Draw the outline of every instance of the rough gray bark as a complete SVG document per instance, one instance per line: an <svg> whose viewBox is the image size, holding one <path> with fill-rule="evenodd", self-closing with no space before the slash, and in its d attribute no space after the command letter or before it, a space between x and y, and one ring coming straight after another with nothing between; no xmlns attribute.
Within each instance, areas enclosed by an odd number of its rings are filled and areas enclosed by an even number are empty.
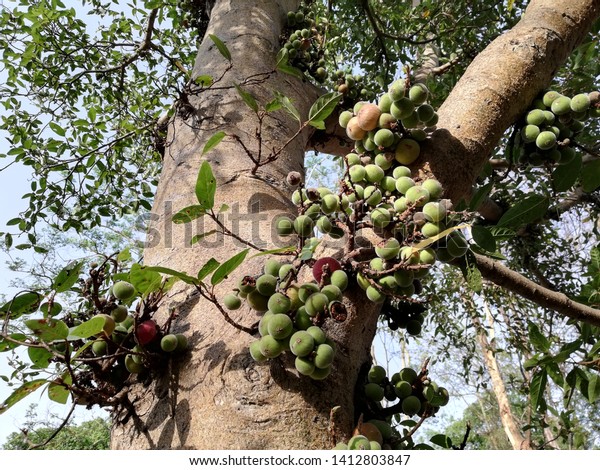
<svg viewBox="0 0 600 470"><path fill-rule="evenodd" d="M320 383L297 375L292 362L278 358L263 364L255 363L248 353L248 345L254 338L226 323L217 309L181 283L175 286L163 314L174 308L179 313L173 330L185 333L190 339L191 350L188 355L171 364L169 374L147 385L139 384L130 386L135 413L125 409L119 416L112 434L112 447L116 449L183 448L273 449L278 448L328 448L332 446L331 435L347 438L354 421L353 389L362 366L370 360L370 346L375 332L376 308L352 309L345 324L327 323L323 327L338 345L334 370L330 377ZM214 34L225 42L232 55L232 68L208 38L201 45L194 74L224 77L209 90L187 98L195 110L188 116L178 116L171 126L161 179L153 210L157 217L150 232L154 237L145 251L144 264L165 266L193 274L212 256L221 262L245 248L244 244L232 238L212 236L190 247L191 236L214 229L205 219L204 226L197 224L173 225L170 220L173 213L196 202L194 190L204 144L218 130L229 134L207 157L217 178L216 209L222 204L230 205L223 222L241 237L264 249L288 245L294 241L277 239L272 223L277 215L295 210L288 199L292 189L284 181L290 170L303 171L304 148L309 134L302 135L285 148L277 160L252 173L253 163L233 136L237 136L254 155L258 156L257 117L241 100L232 84L237 83L264 105L273 98L274 89L289 97L305 119L309 107L318 95L312 87L286 75L272 74L279 45L278 37L287 11L296 8L297 1L223 0L215 3L207 33ZM280 110L266 119L260 135L263 160L274 147L280 148L298 129L298 122ZM246 261L217 291L218 298L231 289L244 274L259 274L265 257ZM251 327L260 317L244 306L232 315L239 324ZM360 305L362 298L350 292L348 304ZM334 424L330 423L331 410L338 406Z"/></svg>

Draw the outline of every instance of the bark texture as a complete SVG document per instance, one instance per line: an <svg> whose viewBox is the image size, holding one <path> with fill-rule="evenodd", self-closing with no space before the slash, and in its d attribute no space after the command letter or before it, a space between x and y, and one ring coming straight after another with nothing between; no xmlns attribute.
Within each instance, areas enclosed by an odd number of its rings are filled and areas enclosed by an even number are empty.
<svg viewBox="0 0 600 470"><path fill-rule="evenodd" d="M582 40L600 13L600 0L575 0L567 2L557 2L553 0L532 0L521 21L513 28L495 40L481 53L476 57L439 110L438 129L424 147L421 160L417 163L429 162L433 173L445 188L447 196L456 201L468 195L471 186L503 134L528 108L538 93L548 86L553 76L572 51Z"/></svg>
<svg viewBox="0 0 600 470"><path fill-rule="evenodd" d="M168 267L194 275L211 256L222 262L246 247L241 241L227 237L213 235L190 247L191 236L214 229L207 218L183 225L172 225L171 216L181 209L196 203L194 189L201 159L209 160L217 180L216 211L223 203L231 206L221 219L226 227L260 248L286 246L295 241L277 239L272 221L279 215L296 211L288 200L291 190L284 179L290 170L303 172L304 150L309 133L294 140L275 161L252 172L255 166L244 148L263 161L275 149L280 148L298 129L298 122L282 111L266 117L258 137L258 117L239 97L234 82L253 95L262 106L273 99L275 90L289 96L305 120L309 107L318 95L312 87L289 76L273 73L281 29L287 11L297 8L296 1L220 0L214 6L207 34L214 34L226 44L232 55L231 67L209 38L200 46L194 75L209 74L217 80L213 87L198 94L188 93L185 105L171 126L163 171L153 210L155 217L145 254L144 264ZM376 308L351 309L349 319L341 325L329 320L323 327L338 345L333 374L321 383L298 375L291 361L279 358L258 365L248 354L248 344L256 338L231 326L216 308L184 284L179 282L174 288L162 315L177 311L174 330L190 337L190 353L171 363L168 371L147 384L131 384L132 409L119 412L112 434L112 447L116 449L168 449L172 448L219 449L330 448L332 434L346 439L354 420L353 390L361 369L368 361L377 315ZM258 275L266 258L261 257L248 260L216 289L219 298L234 287L244 274ZM247 307L231 313L235 322L250 327L261 318ZM203 158L201 154L206 141L218 131L226 131L227 137ZM361 299L351 291L347 304L360 305ZM330 422L331 409L338 406L335 423Z"/></svg>

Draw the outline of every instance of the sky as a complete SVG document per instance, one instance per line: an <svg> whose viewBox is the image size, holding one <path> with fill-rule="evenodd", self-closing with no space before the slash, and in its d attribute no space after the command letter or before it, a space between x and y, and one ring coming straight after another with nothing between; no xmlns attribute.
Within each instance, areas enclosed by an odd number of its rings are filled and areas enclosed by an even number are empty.
<svg viewBox="0 0 600 470"><path fill-rule="evenodd" d="M21 211L27 208L27 200L20 199L29 186L30 171L21 165L13 165L0 173L0 198L3 202L0 206L0 232L14 230L14 227L6 227L6 222L12 218L17 217ZM51 415L65 416L70 406L60 405L49 400L45 394L45 387L38 392L35 392L12 407L6 412L0 416L0 446L5 443L7 436L14 432L18 432L24 421L27 410L32 403L38 404L38 418L45 419ZM7 269L5 264L8 259L5 253L0 252L0 291L7 296L16 293L16 289L8 288L10 281L16 274ZM106 416L106 412L97 408L89 411L82 407L78 407L75 414L76 422L92 419L98 416ZM1 354L0 359L0 375L9 375L12 370L7 364L9 354ZM12 393L12 388L0 379L0 403ZM15 255L31 261L31 253L24 251L15 253ZM0 153L5 152L6 141L0 141Z"/></svg>

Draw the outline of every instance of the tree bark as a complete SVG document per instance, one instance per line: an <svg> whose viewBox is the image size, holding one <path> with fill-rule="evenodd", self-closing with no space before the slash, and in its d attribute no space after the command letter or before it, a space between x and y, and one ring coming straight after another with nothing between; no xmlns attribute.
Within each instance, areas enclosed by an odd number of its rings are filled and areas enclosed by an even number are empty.
<svg viewBox="0 0 600 470"><path fill-rule="evenodd" d="M267 116L259 133L257 115L240 100L234 82L253 95L262 106L274 98L275 89L290 98L304 119L318 93L309 85L289 76L273 73L281 29L288 10L296 9L298 1L277 2L262 0L220 0L213 8L206 36L213 33L226 44L232 55L231 67L209 38L200 45L194 76L209 74L217 81L212 87L198 94L188 93L186 106L171 125L163 170L153 210L155 215L144 257L144 264L168 267L194 275L210 257L222 262L247 246L233 238L213 235L190 247L191 236L215 229L206 217L190 224L172 225L171 216L186 206L196 204L194 189L201 160L205 158L210 163L217 180L216 210L224 203L230 207L222 220L232 231L262 249L290 245L295 241L277 239L272 221L280 214L296 212L289 199L291 189L284 180L288 172L294 170L303 173L304 149L309 136L307 131L290 143L275 161L252 171L256 167L240 143L258 160L259 152L263 161L273 149L279 149L299 128L298 122L282 111ZM169 449L173 448L218 449L330 448L334 439L348 438L354 423L354 390L359 374L370 360L370 347L375 331L378 309L370 307L356 311L363 298L352 292L348 295L349 318L342 325L328 319L323 328L338 346L332 374L322 382L298 375L290 359L275 358L263 364L255 363L248 351L248 344L256 338L228 324L216 308L184 284L177 283L162 313L163 317L175 309L178 313L173 329L190 337L190 351L185 357L175 360L149 384L131 384L132 407L119 412L112 434L112 447L116 449ZM248 260L215 290L219 299L236 285L239 278L246 274L259 275L265 257ZM261 318L247 306L232 313L234 321L248 328ZM203 146L219 130L228 135L218 146L202 157ZM334 424L329 422L333 407L337 407Z"/></svg>

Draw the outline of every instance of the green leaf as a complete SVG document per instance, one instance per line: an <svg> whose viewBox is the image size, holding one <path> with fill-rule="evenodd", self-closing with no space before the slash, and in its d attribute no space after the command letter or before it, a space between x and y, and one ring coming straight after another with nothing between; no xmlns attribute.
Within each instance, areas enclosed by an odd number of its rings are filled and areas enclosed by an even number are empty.
<svg viewBox="0 0 600 470"><path fill-rule="evenodd" d="M207 261L199 271L197 276L197 280L199 281L203 281L203 280L207 275L211 273L220 266L220 264L216 259L212 258Z"/></svg>
<svg viewBox="0 0 600 470"><path fill-rule="evenodd" d="M192 205L182 209L174 215L172 219L173 223L178 224L187 223L200 217L205 215L206 211L204 207L200 205Z"/></svg>
<svg viewBox="0 0 600 470"><path fill-rule="evenodd" d="M469 202L469 209L472 211L476 211L489 195L494 186L494 182L493 181L483 186L478 188L474 193Z"/></svg>
<svg viewBox="0 0 600 470"><path fill-rule="evenodd" d="M285 64L281 64L277 66L277 70L278 70L284 73L292 76L300 80L302 80L305 78L303 72L299 69L286 63Z"/></svg>
<svg viewBox="0 0 600 470"><path fill-rule="evenodd" d="M239 266L243 262L247 255L250 250L246 249L241 252L235 255L220 265L213 274L211 278L211 283L213 286L218 284L221 282Z"/></svg>
<svg viewBox="0 0 600 470"><path fill-rule="evenodd" d="M417 250L422 250L428 247L434 243L450 234L455 231L470 227L470 224L459 224L461 225L454 226L444 230L437 235L423 240L415 245L412 247Z"/></svg>
<svg viewBox="0 0 600 470"><path fill-rule="evenodd" d="M497 241L510 240L516 236L516 231L508 228L502 227L494 226L489 228L490 231L493 235Z"/></svg>
<svg viewBox="0 0 600 470"><path fill-rule="evenodd" d="M528 326L529 336L530 341L536 350L546 353L548 353L550 348L550 342L546 337L539 329L537 325L531 322L528 322Z"/></svg>
<svg viewBox="0 0 600 470"><path fill-rule="evenodd" d="M210 39L211 39L219 51L227 60L231 62L232 57L230 52L225 44L216 36L212 34L209 34Z"/></svg>
<svg viewBox="0 0 600 470"><path fill-rule="evenodd" d="M226 204L222 204L218 212L219 213L223 213L229 210L230 206Z"/></svg>
<svg viewBox="0 0 600 470"><path fill-rule="evenodd" d="M578 152L575 157L567 164L557 166L552 174L552 180L553 186L556 191L565 191L571 188L576 182L580 174L582 165L582 157Z"/></svg>
<svg viewBox="0 0 600 470"><path fill-rule="evenodd" d="M129 248L124 248L126 249L121 250L117 256L117 261L121 262L125 262L130 260L132 257Z"/></svg>
<svg viewBox="0 0 600 470"><path fill-rule="evenodd" d="M564 378L560 369L559 365L555 362L550 362L544 366L550 378L560 387L564 387Z"/></svg>
<svg viewBox="0 0 600 470"><path fill-rule="evenodd" d="M24 322L27 327L33 331L33 332L39 339L48 343L60 339L67 339L69 332L69 327L62 321L50 318L48 319L35 319L27 320Z"/></svg>
<svg viewBox="0 0 600 470"><path fill-rule="evenodd" d="M13 392L5 401L0 404L0 414L2 414L15 404L30 394L38 389L43 385L47 383L47 379L37 379L32 381L25 383Z"/></svg>
<svg viewBox="0 0 600 470"><path fill-rule="evenodd" d="M43 296L35 292L25 292L27 293L20 294L16 296L10 301L0 307L0 313L5 314L10 312L10 318L15 319L21 316L21 315L31 313L37 310L43 297Z"/></svg>
<svg viewBox="0 0 600 470"><path fill-rule="evenodd" d="M257 103L255 98L248 92L247 92L241 88L238 84L234 84L235 87L238 93L242 99L250 109L252 109L255 113L258 112L258 103Z"/></svg>
<svg viewBox="0 0 600 470"><path fill-rule="evenodd" d="M0 337L0 353L12 350L21 345L14 342L9 339L9 338L13 339L17 341L23 342L27 339L26 335L19 333L13 333L8 335L8 338Z"/></svg>
<svg viewBox="0 0 600 470"><path fill-rule="evenodd" d="M591 162L584 165L581 173L581 177L582 189L586 192L591 192L597 189L600 185L600 160L595 160Z"/></svg>
<svg viewBox="0 0 600 470"><path fill-rule="evenodd" d="M298 111L294 106L289 98L278 92L276 92L276 95L283 108L301 124L301 119L300 115Z"/></svg>
<svg viewBox="0 0 600 470"><path fill-rule="evenodd" d="M311 107L309 111L309 115L308 118L309 122L318 121L324 121L328 117L329 117L339 103L342 96L342 94L338 92L329 92L319 97Z"/></svg>
<svg viewBox="0 0 600 470"><path fill-rule="evenodd" d="M49 127L58 135L62 137L65 136L66 131L61 126L54 122L49 122Z"/></svg>
<svg viewBox="0 0 600 470"><path fill-rule="evenodd" d="M312 239L310 242L305 244L300 254L300 258L302 261L306 261L311 259L316 249L320 243L320 240L316 239Z"/></svg>
<svg viewBox="0 0 600 470"><path fill-rule="evenodd" d="M201 155L205 154L217 146L223 139L226 135L226 133L222 131L220 131L216 133L208 140L203 149Z"/></svg>
<svg viewBox="0 0 600 470"><path fill-rule="evenodd" d="M198 242L204 238L213 234L217 232L216 228L215 230L211 230L208 232L196 235L191 239L190 245L193 245Z"/></svg>
<svg viewBox="0 0 600 470"><path fill-rule="evenodd" d="M101 317L93 317L85 322L78 325L70 329L68 339L71 340L80 339L84 339L100 334L103 330L105 322L105 319Z"/></svg>
<svg viewBox="0 0 600 470"><path fill-rule="evenodd" d="M43 348L37 347L28 347L28 355L33 365L38 368L43 369L49 366L50 360L53 356L52 352L49 351Z"/></svg>
<svg viewBox="0 0 600 470"><path fill-rule="evenodd" d="M573 369L569 373L566 378L566 382L571 388L579 390L587 400L589 388L588 378L584 371L577 367L573 367Z"/></svg>
<svg viewBox="0 0 600 470"><path fill-rule="evenodd" d="M530 398L533 410L536 411L541 411L545 410L545 404L544 393L546 388L547 382L547 373L543 368L535 373L531 380L530 389Z"/></svg>
<svg viewBox="0 0 600 470"><path fill-rule="evenodd" d="M282 108L283 106L280 101L276 98L267 103L264 110L267 112L273 112L278 110Z"/></svg>
<svg viewBox="0 0 600 470"><path fill-rule="evenodd" d="M431 437L430 442L439 446L445 449L451 449L452 447L452 441L450 437L445 435L446 434L438 434Z"/></svg>
<svg viewBox="0 0 600 470"><path fill-rule="evenodd" d="M471 229L471 233L474 241L478 245L485 250L492 253L496 251L496 241L492 233L486 227L479 225L474 225Z"/></svg>
<svg viewBox="0 0 600 470"><path fill-rule="evenodd" d="M592 372L588 374L589 378L588 391L588 399L589 403L593 404L597 400L600 395L600 376L596 373Z"/></svg>
<svg viewBox="0 0 600 470"><path fill-rule="evenodd" d="M5 244L7 249L11 248L11 247L13 243L13 238L11 234L10 233L6 233L5 236Z"/></svg>
<svg viewBox="0 0 600 470"><path fill-rule="evenodd" d="M181 272L168 268L161 267L155 266L144 266L144 269L164 274L175 277L179 279L188 284L197 285L197 280L191 276L183 272Z"/></svg>
<svg viewBox="0 0 600 470"><path fill-rule="evenodd" d="M203 161L199 171L195 189L196 196L199 202L200 206L206 210L211 210L214 206L214 197L216 190L216 180L214 176L210 165L207 161Z"/></svg>
<svg viewBox="0 0 600 470"><path fill-rule="evenodd" d="M285 48L281 48L278 53L276 57L276 68L278 68L282 65L285 65L289 63L289 53L287 49Z"/></svg>
<svg viewBox="0 0 600 470"><path fill-rule="evenodd" d="M569 358L573 352L577 351L581 346L583 342L581 339L579 339L572 342L566 344L562 346L559 352L554 357L555 362L563 362Z"/></svg>
<svg viewBox="0 0 600 470"><path fill-rule="evenodd" d="M162 276L157 272L149 269L136 263L132 265L130 272L129 280L134 286L137 291L143 295L146 295L159 289L162 282Z"/></svg>
<svg viewBox="0 0 600 470"><path fill-rule="evenodd" d="M468 287L475 293L480 293L483 288L483 277L481 273L477 267L475 263L467 263L466 270L466 279Z"/></svg>
<svg viewBox="0 0 600 470"><path fill-rule="evenodd" d="M79 278L80 272L84 262L70 262L66 267L62 269L54 280L53 287L57 293L64 292L68 290L76 283Z"/></svg>
<svg viewBox="0 0 600 470"><path fill-rule="evenodd" d="M320 130L324 130L326 129L325 122L323 121L309 121L309 125L316 128Z"/></svg>
<svg viewBox="0 0 600 470"><path fill-rule="evenodd" d="M194 82L198 85L202 86L203 87L210 87L213 83L213 78L209 75L200 75L194 79Z"/></svg>
<svg viewBox="0 0 600 470"><path fill-rule="evenodd" d="M530 370L536 366L540 363L540 359L538 354L537 356L537 354L524 361L523 366L526 370Z"/></svg>
<svg viewBox="0 0 600 470"><path fill-rule="evenodd" d="M72 377L67 371L63 376L53 381L49 384L48 391L48 397L53 401L62 404L66 404L68 400L70 393L69 389L66 385L72 385Z"/></svg>
<svg viewBox="0 0 600 470"><path fill-rule="evenodd" d="M296 249L296 245L291 245L293 246L289 246L270 250L260 252L252 256L251 259L256 257L268 255L273 254L293 254Z"/></svg>
<svg viewBox="0 0 600 470"><path fill-rule="evenodd" d="M546 196L538 195L533 194L527 197L516 204L504 214L498 222L497 225L501 227L512 227L517 228L523 225L533 222L542 218L545 214L548 208L549 200Z"/></svg>

